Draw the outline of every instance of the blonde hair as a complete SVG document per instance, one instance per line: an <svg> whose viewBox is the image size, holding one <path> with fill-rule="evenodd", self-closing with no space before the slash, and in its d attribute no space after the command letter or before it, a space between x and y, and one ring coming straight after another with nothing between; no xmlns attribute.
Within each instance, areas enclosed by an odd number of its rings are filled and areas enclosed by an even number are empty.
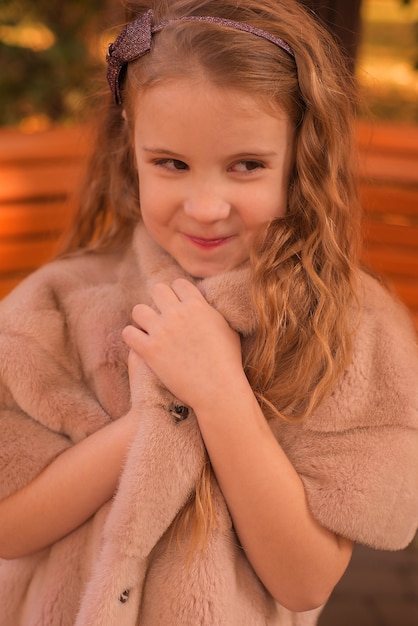
<svg viewBox="0 0 418 626"><path fill-rule="evenodd" d="M259 320L257 331L245 345L243 366L267 418L275 416L288 420L300 420L309 416L335 385L351 359L351 337L350 308L355 301L355 285L360 246L360 212L353 155L353 122L355 114L355 90L351 75L334 41L297 2L289 0L150 0L146 2L126 2L128 22L152 8L155 22L186 15L210 15L248 23L280 37L294 49L296 62L280 48L262 38L214 24L186 21L173 23L154 36L151 52L129 65L122 95L128 122L122 116L122 109L107 99L104 126L100 130L100 146L93 156L80 209L64 252L80 249L103 251L127 241L140 217L139 192L130 134L134 98L139 91L166 80L202 74L217 87L255 94L266 107L285 110L296 127L295 160L289 183L287 215L264 226L255 239L251 255L253 301ZM207 507L201 507L202 498L198 498L200 510L198 527L203 528ZM197 491L205 493L210 489L207 471L203 482Z"/></svg>

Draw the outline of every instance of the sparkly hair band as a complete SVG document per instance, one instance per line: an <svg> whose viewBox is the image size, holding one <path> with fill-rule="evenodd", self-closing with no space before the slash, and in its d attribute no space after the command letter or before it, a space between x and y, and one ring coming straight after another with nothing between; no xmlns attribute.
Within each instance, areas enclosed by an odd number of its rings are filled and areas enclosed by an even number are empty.
<svg viewBox="0 0 418 626"><path fill-rule="evenodd" d="M295 59L294 52L290 45L280 38L273 35L264 30L252 26L248 24L222 18L206 16L187 16L164 21L157 25L152 25L153 11L149 10L124 28L117 38L109 47L106 59L108 64L107 79L116 104L121 104L120 84L122 71L128 63L134 61L150 51L152 35L174 22L183 21L195 21L216 24L247 32L265 39L273 43Z"/></svg>

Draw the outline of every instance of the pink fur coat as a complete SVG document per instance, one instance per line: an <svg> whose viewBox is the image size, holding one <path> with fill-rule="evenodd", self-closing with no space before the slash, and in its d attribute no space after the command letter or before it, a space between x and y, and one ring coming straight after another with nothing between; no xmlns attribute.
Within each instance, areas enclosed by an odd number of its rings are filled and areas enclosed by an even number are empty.
<svg viewBox="0 0 418 626"><path fill-rule="evenodd" d="M142 386L143 407L116 494L92 519L53 546L30 557L0 562L0 626L209 626L314 625L319 611L297 614L289 612L274 601L257 578L238 543L222 494L214 481L214 503L219 522L203 551L186 564L183 545L168 538L171 523L190 497L207 456L193 412L179 416L176 401L144 366ZM57 261L34 273L0 304L0 499L28 483L59 453L104 425L126 413L130 405L126 350L120 332L129 321L134 303L149 302L149 287L157 281L170 282L184 272L138 228L132 246L121 255L90 255ZM363 312L356 336L354 359L335 390L306 423L293 425L276 420L270 423L275 435L302 478L313 515L321 524L348 538L381 549L398 549L406 546L416 532L418 513L418 358L412 326L402 307L372 278L362 274L359 296ZM247 291L247 270L241 269L199 283L206 297L243 336L252 332L255 323Z"/></svg>

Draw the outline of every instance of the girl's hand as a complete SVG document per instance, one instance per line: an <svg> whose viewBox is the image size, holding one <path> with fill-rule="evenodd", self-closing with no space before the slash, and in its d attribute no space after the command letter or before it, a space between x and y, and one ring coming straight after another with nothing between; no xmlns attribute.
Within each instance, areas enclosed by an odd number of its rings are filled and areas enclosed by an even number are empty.
<svg viewBox="0 0 418 626"><path fill-rule="evenodd" d="M190 282L185 279L178 279L170 286L161 283L154 286L151 296L157 310L143 304L136 305L133 310L133 319L139 327L127 326L123 332L123 337L128 346L141 357L161 381L180 401L196 410L200 403L207 403L214 394L226 389L233 376L243 376L240 339L238 334L228 324L223 316L209 305L199 290ZM131 387L135 385L135 381L131 379ZM135 372L134 366L130 373Z"/></svg>

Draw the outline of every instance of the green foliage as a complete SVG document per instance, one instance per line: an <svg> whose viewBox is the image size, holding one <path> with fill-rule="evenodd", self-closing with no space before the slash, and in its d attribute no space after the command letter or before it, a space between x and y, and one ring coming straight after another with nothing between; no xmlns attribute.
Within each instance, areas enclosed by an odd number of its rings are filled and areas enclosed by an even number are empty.
<svg viewBox="0 0 418 626"><path fill-rule="evenodd" d="M9 0L6 6L0 5L0 56L1 60L0 85L0 125L15 125L26 117L43 115L53 122L64 122L77 116L80 102L96 90L98 77L102 80L104 75L103 52L100 48L99 37L109 17L109 7L100 0L29 0Z"/></svg>

